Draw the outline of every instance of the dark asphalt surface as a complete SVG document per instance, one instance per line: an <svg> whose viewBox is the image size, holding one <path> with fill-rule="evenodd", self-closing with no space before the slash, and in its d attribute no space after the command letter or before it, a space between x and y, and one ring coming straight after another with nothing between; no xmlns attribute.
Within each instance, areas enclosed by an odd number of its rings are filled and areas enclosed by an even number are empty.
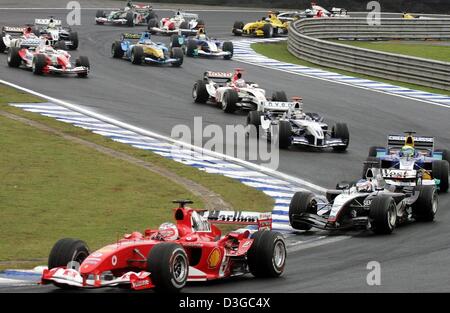
<svg viewBox="0 0 450 313"><path fill-rule="evenodd" d="M270 93L275 90L285 90L288 96L299 95L303 97L306 110L322 113L331 126L336 122L345 122L349 125L351 142L347 153L319 152L296 149L281 152L279 171L331 188L339 180L352 179L360 174L362 162L366 157L369 146L384 144L388 133L400 133L405 130L414 130L419 134L436 136L437 147L450 147L450 113L448 109L416 101L248 65L232 61L186 58L182 68L150 66L134 66L127 61L113 60L110 56L110 44L124 31L139 31L145 27L130 28L94 25L95 10L85 10L82 16L82 25L77 27L80 39L80 47L73 55L88 55L93 71L88 79L60 77L37 77L26 71L8 68L5 55L0 57L0 78L56 98L77 104L127 123L168 135L176 124L185 124L192 127L194 117L202 115L204 124L217 124L221 126L245 123L245 114L229 115L210 105L199 105L192 102L191 95L192 84L207 70L228 71L238 67L245 67L247 79L258 83ZM439 211L435 222L430 224L414 224L397 229L392 236L353 235L350 239L291 253L284 277L277 280L266 281L244 278L210 284L194 284L184 292L327 292L450 291L450 278L448 266L450 259L449 195L441 195ZM221 38L230 38L230 29L235 19L249 21L260 17L262 13L238 12L199 12L206 23L209 35ZM32 22L34 18L52 15L65 19L64 10L0 10L0 20L3 25L18 25ZM366 283L368 261L380 261L382 271L381 286L369 287ZM8 290L15 292L49 292L53 287L27 287ZM161 41L168 42L168 37L159 37ZM0 6L13 6L2 1ZM160 17L169 13L161 10Z"/></svg>

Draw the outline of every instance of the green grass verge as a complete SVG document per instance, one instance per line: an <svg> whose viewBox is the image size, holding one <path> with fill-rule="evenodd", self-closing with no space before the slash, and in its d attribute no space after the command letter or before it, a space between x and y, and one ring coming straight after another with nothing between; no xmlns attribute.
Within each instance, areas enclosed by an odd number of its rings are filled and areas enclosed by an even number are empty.
<svg viewBox="0 0 450 313"><path fill-rule="evenodd" d="M433 44L427 41L419 43L400 41L350 41L332 40L335 42L352 46L374 50L422 58L446 62L450 62L450 45ZM440 41L436 43L442 43L446 41Z"/></svg>
<svg viewBox="0 0 450 313"><path fill-rule="evenodd" d="M183 188L162 177L120 160L102 154L80 145L67 141L59 136L47 133L8 118L0 117L0 176L2 180L0 191L0 235L3 239L0 248L0 261L46 258L53 243L58 239L65 236L82 238L94 249L117 239L117 235L134 230L141 230L159 225L163 221L172 220L171 201L176 198L193 198L196 207L203 208L203 203ZM77 127L6 105L12 102L42 102L42 100L0 84L0 110L5 111L34 120L65 133L117 150L170 170L175 173L199 183L220 195L235 208L257 211L270 211L273 207L273 199L263 193L229 178L203 172L191 167L164 158L156 154L119 143ZM1 265L0 269L37 265L43 262Z"/></svg>
<svg viewBox="0 0 450 313"><path fill-rule="evenodd" d="M288 51L287 46L287 42L280 42L276 43L255 43L251 45L251 46L256 52L273 59L289 63L296 64L313 68L317 68L332 72L355 77L377 81L394 85L417 90L421 90L427 92L435 93L439 94L450 95L450 91L439 89L426 87L418 85L389 80L371 76L350 72L328 67L320 66L298 58L293 55Z"/></svg>

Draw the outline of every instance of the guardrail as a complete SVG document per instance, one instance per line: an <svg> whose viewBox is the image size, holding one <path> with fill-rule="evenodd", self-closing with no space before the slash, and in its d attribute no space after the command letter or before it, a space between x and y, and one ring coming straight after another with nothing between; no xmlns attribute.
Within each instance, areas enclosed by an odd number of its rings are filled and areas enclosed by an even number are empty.
<svg viewBox="0 0 450 313"><path fill-rule="evenodd" d="M398 39L409 40L450 39L450 19L415 19L411 20L394 18L383 18L380 25L370 26L365 18L334 18L332 19L302 19L291 24L289 29L288 50L296 56L315 64L368 75L442 89L450 90L450 63L365 49L329 41L331 39L362 40L377 40Z"/></svg>

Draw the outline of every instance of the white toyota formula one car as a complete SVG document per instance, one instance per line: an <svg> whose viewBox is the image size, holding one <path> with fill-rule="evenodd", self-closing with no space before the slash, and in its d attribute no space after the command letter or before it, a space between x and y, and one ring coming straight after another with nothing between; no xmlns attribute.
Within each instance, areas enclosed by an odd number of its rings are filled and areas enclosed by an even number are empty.
<svg viewBox="0 0 450 313"><path fill-rule="evenodd" d="M153 34L172 35L170 34L191 35L195 35L200 28L204 29L205 25L204 21L200 19L198 15L193 13L188 13L181 11L175 11L173 17L167 17L162 19L158 21L157 17L153 18L148 21L148 30Z"/></svg>
<svg viewBox="0 0 450 313"><path fill-rule="evenodd" d="M259 87L257 83L247 82L242 78L243 69L236 69L234 73L228 72L205 72L203 79L196 82L193 88L192 95L196 103L205 103L210 102L220 104L224 112L229 113L233 113L239 109L248 110L255 110L263 103L268 101L265 90ZM287 101L286 94L282 91L277 91L272 96L271 101Z"/></svg>
<svg viewBox="0 0 450 313"><path fill-rule="evenodd" d="M319 148L332 148L336 151L345 151L349 143L349 132L346 123L336 123L330 131L327 124L323 122L324 118L316 113L305 113L303 110L303 104L300 98L293 98L293 102L282 102L278 101L262 102L258 107L256 111L250 111L247 120L247 124L256 126L258 130L261 128L262 132L261 136L265 136L270 141L277 125L278 127L278 138L280 148L285 149L292 145L298 145Z"/></svg>

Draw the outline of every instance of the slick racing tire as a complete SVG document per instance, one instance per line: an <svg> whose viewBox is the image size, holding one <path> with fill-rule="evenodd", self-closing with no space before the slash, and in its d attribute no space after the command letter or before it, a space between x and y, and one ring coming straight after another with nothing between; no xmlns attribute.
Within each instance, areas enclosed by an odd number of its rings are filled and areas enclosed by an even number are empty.
<svg viewBox="0 0 450 313"><path fill-rule="evenodd" d="M275 91L272 95L272 101L281 102L287 102L288 100L285 92L283 91Z"/></svg>
<svg viewBox="0 0 450 313"><path fill-rule="evenodd" d="M156 18L152 18L148 21L147 28L152 34L156 33L153 29L153 28L158 26L158 20Z"/></svg>
<svg viewBox="0 0 450 313"><path fill-rule="evenodd" d="M36 26L33 26L32 28L32 32L34 35L39 37L41 34L40 28Z"/></svg>
<svg viewBox="0 0 450 313"><path fill-rule="evenodd" d="M337 146L333 147L333 150L337 152L342 152L346 151L347 148L349 143L349 131L346 123L336 123L332 130L332 137L341 139L345 144L345 146Z"/></svg>
<svg viewBox="0 0 450 313"><path fill-rule="evenodd" d="M222 103L222 110L227 113L234 113L237 109L237 105L236 105L239 100L239 98L238 94L235 90L231 89L227 90L226 90L223 96Z"/></svg>
<svg viewBox="0 0 450 313"><path fill-rule="evenodd" d="M369 148L368 157L377 157L377 150L380 149L384 149L384 147L374 146L373 146Z"/></svg>
<svg viewBox="0 0 450 313"><path fill-rule="evenodd" d="M189 269L189 263L187 255L182 246L175 243L163 242L153 246L147 256L147 269L151 274L151 278L152 282L155 286L155 290L161 292L172 293L179 292L185 285L187 281Z"/></svg>
<svg viewBox="0 0 450 313"><path fill-rule="evenodd" d="M183 37L179 35L175 34L173 34L170 39L170 46L171 48L178 47L182 47L182 43L179 42L183 42Z"/></svg>
<svg viewBox="0 0 450 313"><path fill-rule="evenodd" d="M56 43L54 47L56 50L67 50L67 46L65 41L61 40L57 42Z"/></svg>
<svg viewBox="0 0 450 313"><path fill-rule="evenodd" d="M76 32L70 32L69 35L69 41L73 42L72 43L72 44L67 47L71 50L76 50L78 48L79 42L78 37L78 33Z"/></svg>
<svg viewBox="0 0 450 313"><path fill-rule="evenodd" d="M19 54L20 48L18 47L11 47L8 52L7 61L9 67L18 67L21 65L22 61L22 60Z"/></svg>
<svg viewBox="0 0 450 313"><path fill-rule="evenodd" d="M433 221L438 207L438 197L435 186L427 186L422 185L415 187L415 191L419 191L420 193L418 198L412 207L413 211L414 217L417 221L425 222L429 222Z"/></svg>
<svg viewBox="0 0 450 313"><path fill-rule="evenodd" d="M68 238L64 238L56 242L51 251L49 255L48 262L48 268L50 269L58 267L68 267L72 268L75 266L79 266L89 255L89 250L85 242L77 239ZM54 285L62 289L72 289L75 287L64 284L53 282Z"/></svg>
<svg viewBox="0 0 450 313"><path fill-rule="evenodd" d="M279 141L279 148L284 149L288 149L290 146L292 142L292 130L291 125L289 121L281 120L278 125L279 127L278 139Z"/></svg>
<svg viewBox="0 0 450 313"><path fill-rule="evenodd" d="M209 96L208 92L206 88L206 84L203 80L199 80L194 84L192 94L195 103L205 103L208 101L209 97Z"/></svg>
<svg viewBox="0 0 450 313"><path fill-rule="evenodd" d="M222 51L231 53L229 55L225 55L224 58L225 60L229 60L233 57L234 53L234 47L232 42L231 41L227 41L225 42L224 42L222 47Z"/></svg>
<svg viewBox="0 0 450 313"><path fill-rule="evenodd" d="M150 11L147 16L146 19L147 25L149 21L149 20L153 19L157 19L158 17L158 16L154 11Z"/></svg>
<svg viewBox="0 0 450 313"><path fill-rule="evenodd" d="M139 65L143 63L142 62L144 57L144 51L142 46L133 46L132 49L130 59L131 63L135 65Z"/></svg>
<svg viewBox="0 0 450 313"><path fill-rule="evenodd" d="M232 33L236 36L240 36L242 35L242 31L244 27L244 22L240 21L236 21L233 26Z"/></svg>
<svg viewBox="0 0 450 313"><path fill-rule="evenodd" d="M396 225L397 217L397 213L396 204L394 200L391 196L380 195L373 198L370 205L369 214L369 219L371 222L371 230L376 234L390 234L394 229Z"/></svg>
<svg viewBox="0 0 450 313"><path fill-rule="evenodd" d="M449 163L445 160L436 160L432 162L432 175L434 179L438 179L440 181L439 186L439 191L443 193L444 193L448 192L449 186Z"/></svg>
<svg viewBox="0 0 450 313"><path fill-rule="evenodd" d="M264 38L270 38L274 36L274 30L271 24L267 23L263 25L262 29Z"/></svg>
<svg viewBox="0 0 450 313"><path fill-rule="evenodd" d="M248 113L247 120L247 125L251 125L255 126L256 130L256 136L258 139L260 130L261 122L261 117L263 114L264 113L254 110L256 111L251 111Z"/></svg>
<svg viewBox="0 0 450 313"><path fill-rule="evenodd" d="M177 59L178 61L172 63L172 66L175 67L180 67L183 63L184 58L184 54L182 48L178 47L176 47L171 49L171 57Z"/></svg>
<svg viewBox="0 0 450 313"><path fill-rule="evenodd" d="M111 49L111 53L113 58L122 58L124 54L124 52L121 46L121 42L119 41L115 41L112 45Z"/></svg>
<svg viewBox="0 0 450 313"><path fill-rule="evenodd" d="M70 262L74 261L80 264L86 259L89 254L89 250L85 242L77 239L65 238L61 239L55 243L49 255L48 262L48 268L50 269L58 267L63 267L67 266Z"/></svg>
<svg viewBox="0 0 450 313"><path fill-rule="evenodd" d="M314 200L314 194L310 192L296 192L292 198L289 207L289 221L291 225L294 229L309 231L312 227L312 226L302 222L298 222L294 221L293 215L298 215L304 213L317 214L317 207L316 200Z"/></svg>
<svg viewBox="0 0 450 313"><path fill-rule="evenodd" d="M38 75L42 75L44 71L44 69L47 64L47 60L45 55L43 54L37 54L33 57L32 64L32 70L33 74Z"/></svg>
<svg viewBox="0 0 450 313"><path fill-rule="evenodd" d="M450 163L450 151L446 149L438 149L434 151L437 152L438 152L442 154L442 160L445 160Z"/></svg>
<svg viewBox="0 0 450 313"><path fill-rule="evenodd" d="M134 16L133 12L127 12L126 17L126 26L130 27L134 27L135 26L134 23Z"/></svg>
<svg viewBox="0 0 450 313"><path fill-rule="evenodd" d="M363 164L363 168L361 176L364 180L366 178L367 170L372 167L379 168L380 168L381 164L379 159L375 157L367 157L366 160L366 162L371 162L369 163L365 163ZM376 163L378 164L375 165L375 162ZM371 163L372 163L374 164L370 164Z"/></svg>
<svg viewBox="0 0 450 313"><path fill-rule="evenodd" d="M0 37L0 53L2 53L6 50L6 46L3 40L4 37L2 37L4 36Z"/></svg>
<svg viewBox="0 0 450 313"><path fill-rule="evenodd" d="M195 40L191 39L190 38L187 42L186 51L186 55L189 57L194 57L195 55L195 50L197 49L197 45Z"/></svg>
<svg viewBox="0 0 450 313"><path fill-rule="evenodd" d="M104 11L102 10L97 10L96 13L96 18L102 17L106 17L106 15Z"/></svg>
<svg viewBox="0 0 450 313"><path fill-rule="evenodd" d="M250 272L256 277L272 278L280 276L283 272L285 267L287 254L285 242L282 235L277 232L266 230L259 230L252 235L253 241L252 245L248 251L247 256L248 264Z"/></svg>
<svg viewBox="0 0 450 313"><path fill-rule="evenodd" d="M181 23L179 27L180 29L185 30L190 29L189 24L187 21L185 21Z"/></svg>
<svg viewBox="0 0 450 313"><path fill-rule="evenodd" d="M90 69L90 65L89 60L87 56L79 56L76 60L75 66L76 64L77 68L78 66L82 66L87 68ZM83 77L81 78L87 77L88 73L87 72L85 73L77 73L78 77Z"/></svg>

